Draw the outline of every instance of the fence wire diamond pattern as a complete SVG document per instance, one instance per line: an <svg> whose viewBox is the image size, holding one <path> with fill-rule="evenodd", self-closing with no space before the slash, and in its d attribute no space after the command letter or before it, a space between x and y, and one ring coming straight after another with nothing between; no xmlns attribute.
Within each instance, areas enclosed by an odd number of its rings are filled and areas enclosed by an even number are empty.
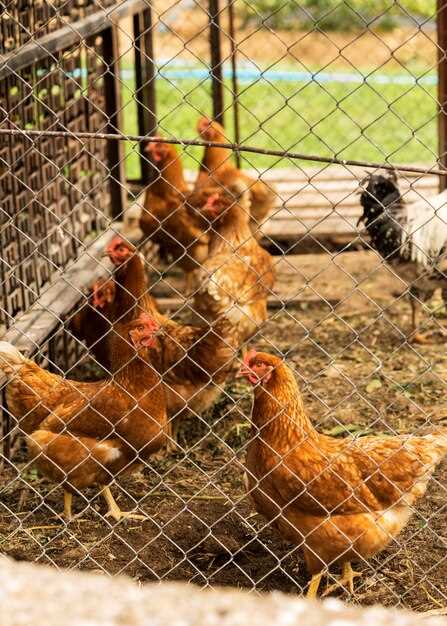
<svg viewBox="0 0 447 626"><path fill-rule="evenodd" d="M128 0L121 2L1 2L0 39L0 391L0 543L2 552L15 558L131 576L139 580L185 580L204 586L235 585L261 591L272 589L311 595L340 594L363 604L380 603L426 611L446 606L445 481L445 346L447 213L444 200L446 137L445 127L447 21L445 3L378 2L376 7L359 2L155 2Z"/></svg>

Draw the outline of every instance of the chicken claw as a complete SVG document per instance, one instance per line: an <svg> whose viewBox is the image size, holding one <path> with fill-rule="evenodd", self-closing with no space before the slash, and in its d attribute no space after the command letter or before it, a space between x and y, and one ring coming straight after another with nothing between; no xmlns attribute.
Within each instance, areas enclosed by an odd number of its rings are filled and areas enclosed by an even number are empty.
<svg viewBox="0 0 447 626"><path fill-rule="evenodd" d="M362 573L353 570L350 562L345 562L343 565L342 575L340 579L335 583L326 589L324 593L320 597L324 597L328 595L341 586L347 586L351 595L354 591L354 578L362 576Z"/></svg>
<svg viewBox="0 0 447 626"><path fill-rule="evenodd" d="M125 512L120 509L113 496L109 487L103 487L102 494L106 501L108 505L109 509L105 516L106 517L113 517L116 521L120 521L122 519L126 519L145 520L148 518L146 516L138 514L131 512Z"/></svg>

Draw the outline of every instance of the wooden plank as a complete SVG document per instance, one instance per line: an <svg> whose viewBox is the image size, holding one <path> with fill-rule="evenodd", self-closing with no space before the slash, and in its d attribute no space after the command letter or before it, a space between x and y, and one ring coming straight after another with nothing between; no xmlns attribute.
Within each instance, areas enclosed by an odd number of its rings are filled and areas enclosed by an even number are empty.
<svg viewBox="0 0 447 626"><path fill-rule="evenodd" d="M318 222L312 220L300 223L298 220L280 220L272 219L263 225L262 231L265 236L279 241L293 239L308 234L315 237L322 236L327 236L343 234L350 234L354 237L358 235L358 231L356 227L357 219L350 217L345 219L338 217L336 218L330 217Z"/></svg>
<svg viewBox="0 0 447 626"><path fill-rule="evenodd" d="M366 175L365 169L358 167L335 165L326 166L322 166L318 168L312 167L298 168L279 168L265 169L261 168L258 170L250 168L243 168L246 173L254 178L261 177L262 180L275 182L299 181L306 182L310 179L312 181L328 180L349 181L356 180L361 181ZM428 174L424 176L418 173L404 172L398 177L403 181L416 179L423 180L426 178L438 179L437 176ZM197 170L186 170L185 175L187 182L193 183L197 175ZM428 169L434 165L416 163L412 164L404 164L408 166L423 167Z"/></svg>
<svg viewBox="0 0 447 626"><path fill-rule="evenodd" d="M281 240L287 240L303 236L309 233L316 237L320 236L347 235L354 237L358 235L356 224L362 212L359 196L355 191L358 187L356 180L352 178L343 183L348 187L343 189L335 180L314 180L315 188L303 182L300 190L300 182L288 180L278 184L276 188L277 196L275 201L273 214L260 227L266 237ZM409 182L402 179L401 187L405 200L410 203L437 192L433 184L437 181L437 177L432 176L417 180L414 190L409 188ZM131 207L133 225L135 226L143 200L142 194Z"/></svg>
<svg viewBox="0 0 447 626"><path fill-rule="evenodd" d="M269 181L264 181L272 185L277 193L281 195L288 193L314 193L317 191L328 194L334 192L357 193L360 188L360 181L354 178L344 181L340 181L335 179L327 180L322 180L316 179L310 182L308 181L290 180L277 182ZM432 176L417 180L410 180L399 179L399 187L404 194L408 189L416 190L421 190L435 194L438 193L438 178Z"/></svg>
<svg viewBox="0 0 447 626"><path fill-rule="evenodd" d="M358 196L344 198L339 195L330 198L326 198L318 195L305 197L300 195L290 198L277 198L273 206L274 210L283 208L292 211L300 211L320 209L336 209L339 213L349 209L358 209L359 215L362 211ZM421 194L413 193L409 192L405 197L409 204L421 199Z"/></svg>
<svg viewBox="0 0 447 626"><path fill-rule="evenodd" d="M98 11L88 16L40 38L31 40L16 50L0 56L0 80L13 73L18 71L71 46L78 44L87 38L100 32L110 27L128 15L132 15L144 10L146 6L145 0L126 0L117 6Z"/></svg>
<svg viewBox="0 0 447 626"><path fill-rule="evenodd" d="M329 206L319 207L306 210L295 210L287 208L277 209L262 223L258 226L261 228L270 221L291 221L306 222L319 221L323 219L335 218L355 218L357 221L362 212L360 207L344 207L340 210L337 206L335 209Z"/></svg>

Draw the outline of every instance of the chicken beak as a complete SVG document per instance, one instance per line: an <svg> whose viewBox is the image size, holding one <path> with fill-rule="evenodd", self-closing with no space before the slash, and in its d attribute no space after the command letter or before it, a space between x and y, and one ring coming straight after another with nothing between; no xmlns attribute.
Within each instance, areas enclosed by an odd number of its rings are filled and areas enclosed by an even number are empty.
<svg viewBox="0 0 447 626"><path fill-rule="evenodd" d="M251 370L244 362L236 375L236 378L239 378L248 377L248 376L253 374L252 370Z"/></svg>

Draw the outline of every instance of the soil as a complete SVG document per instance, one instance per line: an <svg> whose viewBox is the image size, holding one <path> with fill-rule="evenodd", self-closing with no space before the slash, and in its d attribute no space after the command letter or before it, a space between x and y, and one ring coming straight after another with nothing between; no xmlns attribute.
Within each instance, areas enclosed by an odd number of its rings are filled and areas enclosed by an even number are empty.
<svg viewBox="0 0 447 626"><path fill-rule="evenodd" d="M437 61L436 30L428 25L421 27L417 25L397 28L387 32L372 27L368 30L348 32L323 32L291 29L274 31L266 26L252 24L244 29L238 19L236 25L236 40L239 64L254 63L263 68L274 69L286 66L304 70L319 67L327 71L341 69L352 71L356 69L379 68L383 71L393 70L405 74L405 66L411 64L419 68L434 69ZM182 9L175 3L168 8L163 1L162 8L155 5L154 15L155 29L155 59L172 59L194 63L209 63L209 45L207 35L208 16L206 12L199 8L190 10ZM120 53L130 52L131 44L128 33L132 32L131 19L121 21ZM223 14L221 19L222 37L222 58L227 61L230 57L230 38L228 34L227 16Z"/></svg>
<svg viewBox="0 0 447 626"><path fill-rule="evenodd" d="M0 473L0 551L16 559L49 563L58 567L94 570L113 574L124 573L139 581L168 580L190 581L203 586L229 585L262 591L274 589L301 595L309 579L300 553L282 540L255 512L243 489L244 449L250 435L251 390L237 380L229 385L217 405L206 415L183 422L179 438L182 450L145 467L140 474L124 478L112 487L123 510L137 506L148 520L115 522L102 518L106 507L94 489L75 499L75 512L80 516L66 526L59 516L62 510L62 491L27 465L23 450ZM293 267L295 296L300 290L299 282L312 286L316 293L293 299L288 292L288 303L281 309L275 304L270 319L253 343L256 347L286 355L290 365L295 368L308 411L318 429L336 437L370 434L418 433L447 424L447 407L444 400L447 357L441 327L445 310L434 302L425 318L428 330L433 330L432 343L414 347L405 341L409 326L409 308L405 299L397 294L399 283L372 252L359 251L342 254L316 254L282 258L278 289L282 298L292 282L286 278L285 263ZM356 564L363 577L356 580L356 592L350 601L362 604L379 603L425 611L445 606L447 591L447 536L445 522L446 464L439 467L427 493L408 526L389 548L370 561ZM348 594L341 589L333 593L348 600Z"/></svg>

